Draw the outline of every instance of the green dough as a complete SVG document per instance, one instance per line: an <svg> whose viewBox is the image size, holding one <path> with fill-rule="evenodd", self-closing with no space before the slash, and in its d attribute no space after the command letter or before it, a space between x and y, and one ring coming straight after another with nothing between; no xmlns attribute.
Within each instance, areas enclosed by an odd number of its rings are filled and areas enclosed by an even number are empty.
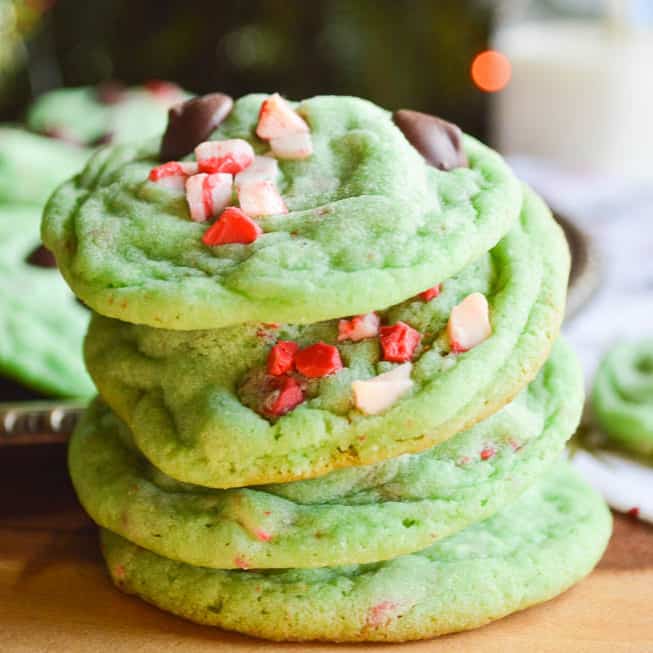
<svg viewBox="0 0 653 653"><path fill-rule="evenodd" d="M23 203L41 207L56 187L81 170L87 162L90 151L64 142L33 134L15 127L3 126L0 129L0 204Z"/></svg>
<svg viewBox="0 0 653 653"><path fill-rule="evenodd" d="M380 360L377 338L354 343L338 342L345 369L315 382L313 397L272 424L240 400L239 384L252 370L261 369L276 338L298 340L302 346L318 340L337 343L337 321L302 326L247 324L210 331L183 332L136 326L97 316L93 317L85 345L86 364L103 398L131 428L137 447L160 469L175 479L211 487L230 487L293 480L318 476L340 467L364 465L432 447L500 409L534 377L547 356L558 330L564 306L569 260L565 239L544 205L533 193L527 193L520 223L495 248L456 277L444 281L442 294L434 301L409 300L388 310L384 317L390 324L402 319L422 333L424 346L413 361L413 390L380 415L366 417L352 406L351 381L371 377L393 366ZM488 295L493 335L465 354L451 354L444 330L452 307L475 290Z"/></svg>
<svg viewBox="0 0 653 653"><path fill-rule="evenodd" d="M616 346L604 357L597 372L592 395L592 409L599 426L614 443L636 454L653 455L653 339L630 343L623 343Z"/></svg>
<svg viewBox="0 0 653 653"><path fill-rule="evenodd" d="M464 139L471 167L444 172L428 166L393 123L388 112L362 99L323 95L296 105L310 125L315 154L303 161L280 160L279 189L289 209L289 214L268 216L257 220L265 233L250 245L234 244L208 248L200 241L207 225L190 221L184 195L161 188L146 179L157 162L159 139L137 145L102 149L89 163L83 174L58 189L44 213L43 242L56 254L61 271L77 295L100 314L130 322L171 329L208 329L254 321L308 323L391 306L448 278L492 248L517 220L522 197L520 185L501 157L470 137ZM263 95L242 97L213 138L247 138L259 154L269 147L253 135Z"/></svg>
<svg viewBox="0 0 653 653"><path fill-rule="evenodd" d="M144 87L127 88L119 101L109 104L99 101L96 87L61 88L47 93L38 98L29 109L26 121L29 128L38 132L46 132L52 130L61 130L85 145L92 145L99 139L108 134L112 136L112 143L121 143L135 141L160 135L166 128L168 108L172 105L186 99L190 96L179 88L173 86L169 93L151 93Z"/></svg>
<svg viewBox="0 0 653 653"><path fill-rule="evenodd" d="M70 471L79 499L95 522L158 554L198 566L233 568L245 563L252 568L314 567L378 561L419 550L475 522L487 518L526 489L560 456L567 438L576 428L583 405L582 374L575 357L568 347L560 343L536 380L503 410L446 443L422 453L404 456L368 467L348 468L318 479L236 490L214 490L177 483L148 464L134 447L128 429L100 403L92 405L71 439L69 454Z"/></svg>
<svg viewBox="0 0 653 653"><path fill-rule="evenodd" d="M162 608L196 622L273 640L400 641L426 638L473 628L556 596L589 573L603 553L611 531L611 517L602 499L564 464L502 512L420 552L377 563L305 570L229 571L197 567L167 559L132 544L107 530L102 533L102 545L109 571L117 586Z"/></svg>
<svg viewBox="0 0 653 653"><path fill-rule="evenodd" d="M93 395L94 387L84 368L82 358L82 343L90 313L78 304L55 268L36 267L27 263L26 258L40 244L39 235L40 209L20 205L0 206L0 304L2 308L0 315L0 373L14 378L45 393L68 396L85 397Z"/></svg>

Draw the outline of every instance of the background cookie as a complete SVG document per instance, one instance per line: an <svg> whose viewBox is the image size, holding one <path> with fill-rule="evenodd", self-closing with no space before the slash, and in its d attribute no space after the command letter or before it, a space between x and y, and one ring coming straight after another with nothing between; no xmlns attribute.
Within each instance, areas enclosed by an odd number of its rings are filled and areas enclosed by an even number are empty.
<svg viewBox="0 0 653 653"><path fill-rule="evenodd" d="M600 427L613 443L634 453L653 456L653 340L643 340L638 342L622 343L614 347L603 359L598 369L594 383L592 395L592 405L593 413Z"/></svg>
<svg viewBox="0 0 653 653"><path fill-rule="evenodd" d="M0 313L0 373L46 393L80 397L90 396L95 389L84 367L81 354L82 342L89 318L88 310L79 305L61 278L48 253L40 248L39 228L41 209L17 205L0 205L0 304L4 308Z"/></svg>
<svg viewBox="0 0 653 653"><path fill-rule="evenodd" d="M62 88L43 94L29 108L26 119L27 126L34 131L89 147L114 143L137 141L159 135L164 131L169 107L188 98L188 94L173 83L162 81L154 81L141 86L128 88L117 81L102 83L93 87Z"/></svg>
<svg viewBox="0 0 653 653"><path fill-rule="evenodd" d="M504 511L418 553L381 563L303 570L247 571L226 571L195 567L163 558L138 547L108 531L102 533L103 550L111 576L118 587L171 612L198 622L273 640L396 641L427 638L451 632L473 628L556 596L588 573L600 558L610 536L611 522L609 511L599 496L565 465L560 467Z"/></svg>
<svg viewBox="0 0 653 653"><path fill-rule="evenodd" d="M428 165L392 121L389 112L358 98L321 96L304 101L296 108L309 123L314 153L305 160L279 160L278 189L290 213L264 216L256 220L265 233L250 245L234 244L210 248L201 242L207 225L190 220L184 197L147 180L151 169L158 164L159 139L146 145L114 147L97 154L80 177L59 189L45 212L43 234L46 245L55 252L61 271L78 296L101 314L131 322L172 329L212 328L256 320L307 323L390 306L451 276L492 247L517 219L522 194L516 179L499 155L469 137L464 140L470 167L445 172ZM268 144L253 135L264 95L241 98L213 137L248 139L258 154L268 151Z"/></svg>

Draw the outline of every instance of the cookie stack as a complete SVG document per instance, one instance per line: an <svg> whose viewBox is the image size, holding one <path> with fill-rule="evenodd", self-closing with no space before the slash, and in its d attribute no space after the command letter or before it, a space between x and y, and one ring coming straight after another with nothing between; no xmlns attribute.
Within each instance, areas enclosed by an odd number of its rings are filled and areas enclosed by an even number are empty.
<svg viewBox="0 0 653 653"><path fill-rule="evenodd" d="M499 155L440 119L411 111L387 112L361 98L320 96L293 105L276 96L249 95L237 101L215 93L174 108L163 139L99 151L82 174L59 189L47 205L43 238L75 293L95 311L85 343L86 365L100 392L70 441L70 470L82 504L102 529L102 545L110 574L119 588L194 621L275 640L403 641L472 628L557 595L589 572L600 557L610 532L610 517L602 501L559 458L578 421L583 399L581 374L573 353L557 337L564 306L569 257L564 238L541 199L518 182Z"/></svg>

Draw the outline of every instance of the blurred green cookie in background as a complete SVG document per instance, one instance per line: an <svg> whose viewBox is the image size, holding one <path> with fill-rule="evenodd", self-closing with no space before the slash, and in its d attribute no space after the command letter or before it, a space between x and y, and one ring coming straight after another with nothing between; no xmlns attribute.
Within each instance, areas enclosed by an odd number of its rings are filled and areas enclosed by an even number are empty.
<svg viewBox="0 0 653 653"><path fill-rule="evenodd" d="M88 147L139 140L162 134L167 122L167 112L170 106L188 99L189 95L174 83L159 80L148 82L142 86L126 87L115 81L102 83L94 87L62 88L48 92L39 97L29 108L26 119L27 127L33 131Z"/></svg>
<svg viewBox="0 0 653 653"><path fill-rule="evenodd" d="M621 343L610 350L602 360L596 375L592 395L592 405L593 413L599 426L612 442L630 452L647 456L653 455L653 338L635 342Z"/></svg>
<svg viewBox="0 0 653 653"><path fill-rule="evenodd" d="M84 367L81 352L83 338L89 318L89 312L77 303L54 265L53 257L40 244L39 229L41 212L40 208L16 205L0 205L0 331L0 373L47 394L80 397L90 396L95 389Z"/></svg>
<svg viewBox="0 0 653 653"><path fill-rule="evenodd" d="M591 571L603 553L611 531L611 516L602 499L565 464L560 466L503 511L419 552L378 563L309 569L249 570L222 570L193 566L165 558L137 546L106 530L102 534L103 552L114 583L122 590L193 621L272 640L397 641L421 639L477 627L560 594Z"/></svg>
<svg viewBox="0 0 653 653"><path fill-rule="evenodd" d="M69 143L32 133L16 126L0 126L0 205L17 203L33 205L40 210L57 186L80 171L86 163L91 151Z"/></svg>

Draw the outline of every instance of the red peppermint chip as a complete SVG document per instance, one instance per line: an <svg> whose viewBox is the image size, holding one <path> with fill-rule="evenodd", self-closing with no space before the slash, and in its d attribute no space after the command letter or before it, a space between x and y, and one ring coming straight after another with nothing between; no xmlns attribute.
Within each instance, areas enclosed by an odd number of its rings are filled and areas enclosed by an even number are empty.
<svg viewBox="0 0 653 653"><path fill-rule="evenodd" d="M419 294L419 298L425 302L429 302L440 295L442 287L441 283L437 285L433 287L426 290Z"/></svg>
<svg viewBox="0 0 653 653"><path fill-rule="evenodd" d="M269 353L267 361L267 370L269 374L276 376L282 375L292 370L294 365L294 357L299 348L297 343L290 341L278 341L272 348Z"/></svg>
<svg viewBox="0 0 653 653"><path fill-rule="evenodd" d="M227 207L216 222L207 229L202 238L203 243L209 246L214 246L232 243L249 244L255 241L262 232L260 227L237 207Z"/></svg>
<svg viewBox="0 0 653 653"><path fill-rule="evenodd" d="M311 378L317 378L326 376L335 373L343 367L338 349L334 346L319 342L300 351L295 355L295 366L298 371L305 376Z"/></svg>
<svg viewBox="0 0 653 653"><path fill-rule="evenodd" d="M421 335L419 332L403 322L400 321L393 325L381 327L380 332L380 342L383 352L383 359L386 361L403 363L411 360L417 347L421 340Z"/></svg>
<svg viewBox="0 0 653 653"><path fill-rule="evenodd" d="M480 456L481 460L487 460L493 457L496 453L495 449L492 447L486 447L481 451Z"/></svg>
<svg viewBox="0 0 653 653"><path fill-rule="evenodd" d="M303 392L300 385L296 379L290 376L274 377L273 384L273 389L267 396L263 402L262 409L265 415L272 417L279 417L286 414L303 402L304 398Z"/></svg>

